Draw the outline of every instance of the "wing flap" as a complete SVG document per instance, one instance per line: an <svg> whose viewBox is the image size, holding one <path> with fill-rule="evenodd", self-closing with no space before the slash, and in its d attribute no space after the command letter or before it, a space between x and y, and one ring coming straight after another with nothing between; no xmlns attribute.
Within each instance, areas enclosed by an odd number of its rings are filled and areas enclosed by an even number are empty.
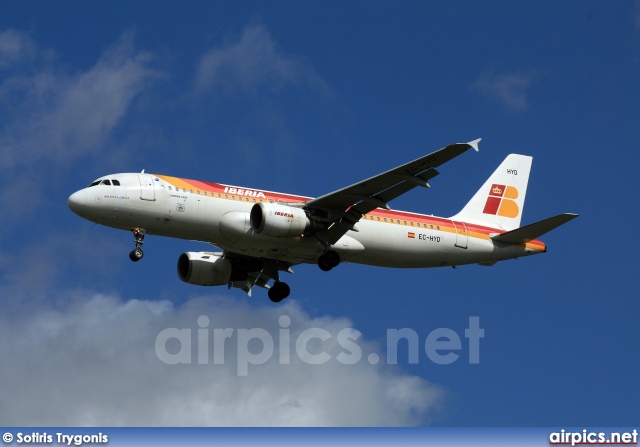
<svg viewBox="0 0 640 447"><path fill-rule="evenodd" d="M230 286L241 289L251 296L251 291L254 286L270 289L268 282L272 280L279 281L279 272L282 271L289 273L294 273L291 268L292 264L280 260L254 257L226 251L223 255L233 263L234 267L246 272L245 278L238 279L231 281Z"/></svg>

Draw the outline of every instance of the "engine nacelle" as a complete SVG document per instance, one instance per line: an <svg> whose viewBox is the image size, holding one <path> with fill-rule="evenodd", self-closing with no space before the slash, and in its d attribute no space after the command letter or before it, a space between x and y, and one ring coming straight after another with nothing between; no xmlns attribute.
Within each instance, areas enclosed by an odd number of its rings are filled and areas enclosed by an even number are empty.
<svg viewBox="0 0 640 447"><path fill-rule="evenodd" d="M273 236L285 237L300 236L311 224L311 222L302 209L274 203L266 203L262 202L254 205L251 210L250 217L251 228L257 233Z"/></svg>
<svg viewBox="0 0 640 447"><path fill-rule="evenodd" d="M188 252L180 255L177 265L177 270L179 278L183 281L192 284L204 286L209 286L226 285L230 281L232 273L233 267L231 263L228 259L223 258L218 254L202 252Z"/></svg>

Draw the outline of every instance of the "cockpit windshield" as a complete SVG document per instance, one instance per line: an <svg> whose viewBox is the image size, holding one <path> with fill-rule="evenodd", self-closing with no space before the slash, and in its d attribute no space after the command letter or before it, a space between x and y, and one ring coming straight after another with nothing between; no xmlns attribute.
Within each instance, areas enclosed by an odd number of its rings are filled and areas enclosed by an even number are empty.
<svg viewBox="0 0 640 447"><path fill-rule="evenodd" d="M116 186L120 186L120 182L118 180L114 179L111 180L107 179L98 179L90 184L88 187L91 187L96 186L101 184L103 185L112 186L110 185Z"/></svg>

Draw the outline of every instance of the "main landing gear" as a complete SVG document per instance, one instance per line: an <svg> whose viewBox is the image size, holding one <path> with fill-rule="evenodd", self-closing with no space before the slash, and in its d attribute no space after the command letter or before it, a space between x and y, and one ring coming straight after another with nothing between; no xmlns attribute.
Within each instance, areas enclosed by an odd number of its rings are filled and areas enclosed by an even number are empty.
<svg viewBox="0 0 640 447"><path fill-rule="evenodd" d="M277 303L289 296L290 292L290 288L285 282L277 281L268 291L269 298L272 302Z"/></svg>
<svg viewBox="0 0 640 447"><path fill-rule="evenodd" d="M281 301L290 295L290 288L286 283L279 281L279 277L276 275L274 284L268 291L268 295L271 301L276 303ZM341 260L340 255L335 251L331 250L327 250L324 254L319 257L317 262L320 269L324 271L329 271L340 264Z"/></svg>
<svg viewBox="0 0 640 447"><path fill-rule="evenodd" d="M322 255L318 259L318 265L322 271L329 271L333 268L337 266L341 262L340 255L336 252L332 250L328 250Z"/></svg>
<svg viewBox="0 0 640 447"><path fill-rule="evenodd" d="M144 255L144 254L141 248L142 244L143 244L144 236L146 232L144 228L139 228L141 229L132 230L134 237L134 241L136 245L136 248L130 252L129 256L132 261L135 262L139 261Z"/></svg>

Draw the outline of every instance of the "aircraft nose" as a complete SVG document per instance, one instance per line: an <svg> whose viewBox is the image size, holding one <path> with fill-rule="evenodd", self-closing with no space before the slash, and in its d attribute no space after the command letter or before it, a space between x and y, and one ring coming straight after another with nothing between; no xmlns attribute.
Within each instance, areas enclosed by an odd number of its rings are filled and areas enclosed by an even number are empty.
<svg viewBox="0 0 640 447"><path fill-rule="evenodd" d="M68 199L68 207L75 213L81 216L86 206L86 192L84 189L76 192L71 195Z"/></svg>

